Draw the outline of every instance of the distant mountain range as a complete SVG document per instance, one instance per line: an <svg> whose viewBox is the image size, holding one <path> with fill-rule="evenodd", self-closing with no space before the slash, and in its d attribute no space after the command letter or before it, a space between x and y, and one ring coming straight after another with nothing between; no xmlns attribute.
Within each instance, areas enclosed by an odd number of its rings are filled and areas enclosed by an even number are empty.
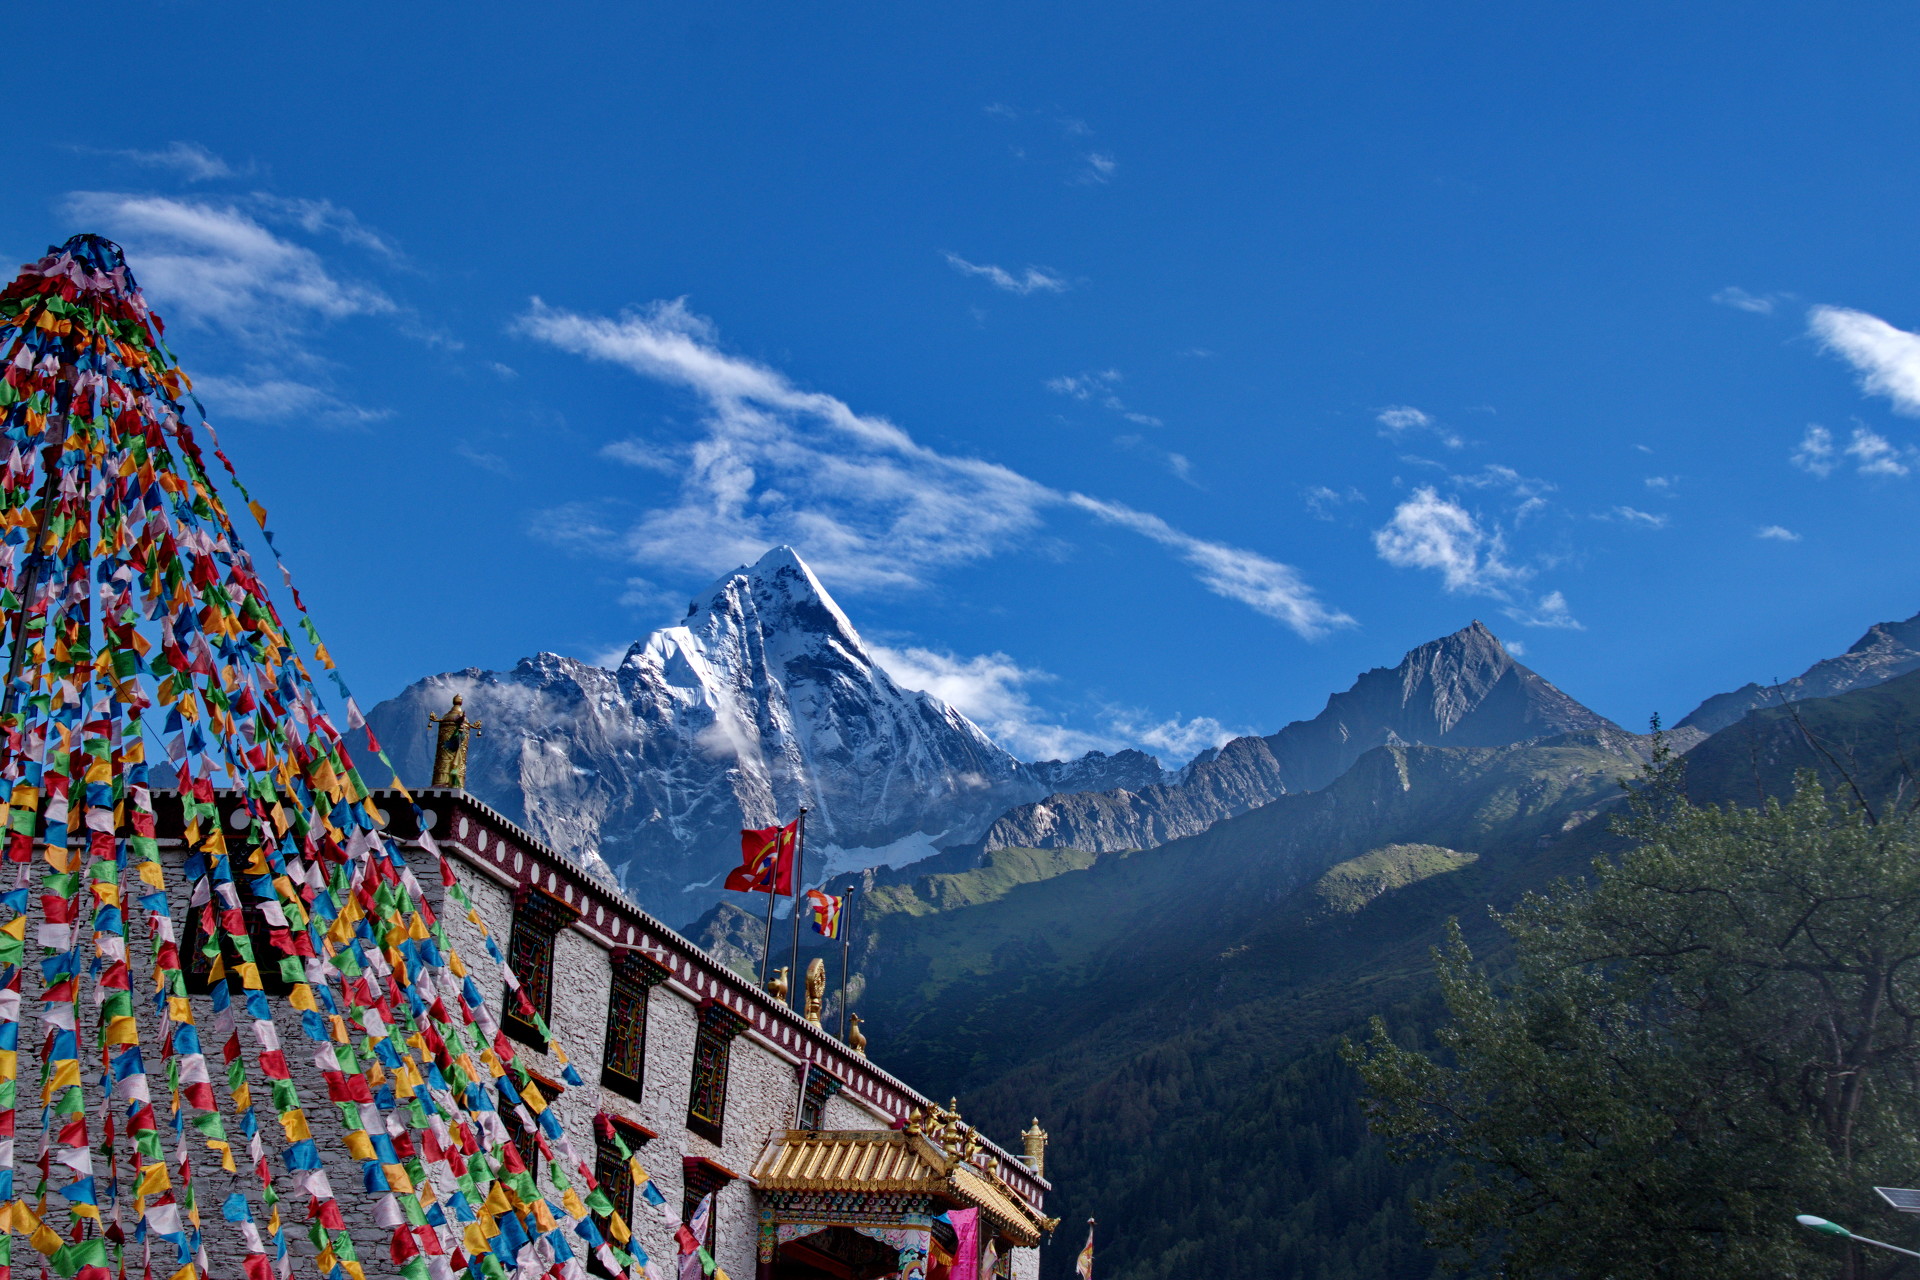
<svg viewBox="0 0 1920 1280"><path fill-rule="evenodd" d="M1242 737L1196 759L1170 784L1054 795L1010 811L986 830L983 849L1070 847L1094 852L1149 848L1206 830L1215 823L1293 793L1318 790L1336 779L1367 751L1382 745L1497 746L1568 733L1620 731L1617 725L1585 707L1512 658L1485 625L1476 620L1466 629L1411 650L1397 666L1363 672L1349 690L1331 696L1324 710L1312 720L1294 722L1268 737Z"/></svg>
<svg viewBox="0 0 1920 1280"><path fill-rule="evenodd" d="M636 642L612 671L548 652L523 660L508 672L468 669L425 678L374 709L368 718L407 781L426 782L433 766L427 715L444 712L457 692L483 731L471 741L467 789L587 866L617 880L670 923L688 920L720 897L719 878L738 861L739 829L789 820L805 805L812 873L911 861L948 844L972 842L1006 809L1064 788L1143 786L1163 778L1160 762L1140 752L1092 753L1077 760L1023 763L994 743L962 713L930 694L901 689L869 653L847 617L796 553L783 546L723 577L690 604L685 620Z"/></svg>
<svg viewBox="0 0 1920 1280"><path fill-rule="evenodd" d="M1880 683L1920 667L1920 614L1905 621L1876 624L1844 654L1818 662L1796 678L1774 685L1748 684L1739 689L1709 698L1674 727L1679 730L1694 730L1710 735L1740 720L1751 711L1811 698L1827 697Z"/></svg>

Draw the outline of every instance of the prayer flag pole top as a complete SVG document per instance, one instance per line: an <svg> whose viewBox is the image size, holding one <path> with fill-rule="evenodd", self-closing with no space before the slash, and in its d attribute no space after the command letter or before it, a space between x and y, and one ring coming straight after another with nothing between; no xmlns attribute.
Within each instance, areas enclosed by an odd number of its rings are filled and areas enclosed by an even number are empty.
<svg viewBox="0 0 1920 1280"><path fill-rule="evenodd" d="M0 1280L12 1280L14 1240L23 1238L66 1280L103 1280L135 1268L188 1280L207 1274L209 1235L243 1256L247 1280L314 1274L329 1280L366 1280L327 1168L363 1183L383 1256L373 1271L412 1280L581 1279L587 1255L615 1274L644 1277L647 1262L521 1063L448 935L479 942L528 1021L550 1037L423 824L418 845L463 917L438 917L377 809L318 691L316 667L333 686L350 730L365 724L282 561L266 518L207 426L212 455L258 525L294 608L290 627L244 548L187 414L203 412L116 244L81 234L26 267L0 295L0 633L8 650L0 734L0 1134ZM161 849L155 830L154 786L178 788L185 834L181 852ZM549 1200L509 1139L500 1111L511 1111L548 1160ZM302 1087L339 1105L323 1149L303 1110ZM183 932L209 963L207 997L188 996ZM18 1109L21 1062L41 1097ZM240 807L227 831L215 788ZM584 1083L555 1041L568 1084ZM263 969L289 990L269 1000Z"/></svg>

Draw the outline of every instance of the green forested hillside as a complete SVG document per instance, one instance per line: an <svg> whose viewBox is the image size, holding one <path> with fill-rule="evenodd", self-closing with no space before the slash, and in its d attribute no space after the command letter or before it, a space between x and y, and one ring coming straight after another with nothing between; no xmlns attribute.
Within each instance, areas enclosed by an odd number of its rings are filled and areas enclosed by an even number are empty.
<svg viewBox="0 0 1920 1280"><path fill-rule="evenodd" d="M1432 1171L1390 1164L1357 1115L1355 1078L1332 1047L1380 1012L1403 1038L1419 1040L1439 1016L1428 952L1451 916L1496 964L1502 938L1487 912L1617 847L1605 821L1646 746L1628 735L1585 736L1499 749L1384 748L1321 792L1289 797L1157 850L1076 860L1060 851L1015 856L875 903L863 922L864 1011L877 1057L934 1092L958 1094L968 1117L996 1134L1014 1134L1036 1113L1051 1133L1052 1210L1066 1223L1043 1264L1049 1280L1069 1276L1085 1217L1099 1217L1101 1280L1158 1280L1162 1277L1429 1277L1436 1267L1408 1210ZM1904 736L1920 694L1920 673L1876 688L1756 715L1700 745L1688 759L1695 798L1748 802L1785 791L1800 766L1851 775L1876 804L1906 785Z"/></svg>

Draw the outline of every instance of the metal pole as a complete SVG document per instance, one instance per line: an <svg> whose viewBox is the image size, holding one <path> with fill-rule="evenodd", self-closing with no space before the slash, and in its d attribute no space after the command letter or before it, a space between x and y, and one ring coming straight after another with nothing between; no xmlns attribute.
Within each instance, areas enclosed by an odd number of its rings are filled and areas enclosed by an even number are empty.
<svg viewBox="0 0 1920 1280"><path fill-rule="evenodd" d="M842 978L839 1039L845 1043L848 1012L848 964L849 934L851 923L851 907L859 885L850 885L840 907L839 927L842 944Z"/></svg>
<svg viewBox="0 0 1920 1280"><path fill-rule="evenodd" d="M792 883L793 919L791 961L789 980L789 1005L804 1014L803 986L798 964L798 955L800 936L800 912L799 903L804 877L804 839L806 808L801 806L799 813Z"/></svg>
<svg viewBox="0 0 1920 1280"><path fill-rule="evenodd" d="M773 921L776 896L773 885L768 883L766 890L768 900L760 978L760 984L764 990L767 986L771 946L771 929Z"/></svg>

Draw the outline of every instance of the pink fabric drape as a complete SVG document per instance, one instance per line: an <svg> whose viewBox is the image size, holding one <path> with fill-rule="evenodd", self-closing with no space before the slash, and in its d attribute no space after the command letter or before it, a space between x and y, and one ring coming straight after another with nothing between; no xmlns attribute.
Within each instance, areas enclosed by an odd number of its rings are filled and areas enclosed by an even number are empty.
<svg viewBox="0 0 1920 1280"><path fill-rule="evenodd" d="M951 1280L979 1280L978 1264L980 1251L978 1233L978 1208L951 1210L947 1216L956 1233L956 1257L951 1272Z"/></svg>

